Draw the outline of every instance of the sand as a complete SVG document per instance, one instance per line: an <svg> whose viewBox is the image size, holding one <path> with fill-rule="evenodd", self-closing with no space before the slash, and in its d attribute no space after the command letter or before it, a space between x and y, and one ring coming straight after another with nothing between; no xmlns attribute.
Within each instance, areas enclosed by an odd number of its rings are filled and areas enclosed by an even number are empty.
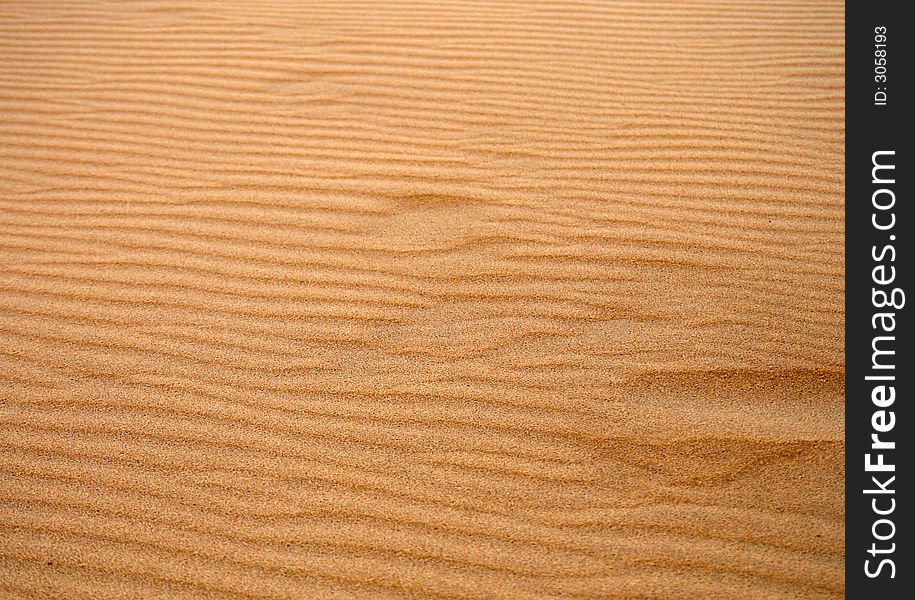
<svg viewBox="0 0 915 600"><path fill-rule="evenodd" d="M151 0L136 2L3 2L0 6L0 598L447 598L834 598L843 595L843 363L844 9L841 2L472 2L258 1L210 3Z"/></svg>

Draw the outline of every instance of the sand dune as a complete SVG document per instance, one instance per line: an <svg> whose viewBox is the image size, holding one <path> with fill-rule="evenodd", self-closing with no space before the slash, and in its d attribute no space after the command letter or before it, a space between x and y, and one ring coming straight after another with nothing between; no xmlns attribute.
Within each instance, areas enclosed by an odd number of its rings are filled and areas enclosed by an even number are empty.
<svg viewBox="0 0 915 600"><path fill-rule="evenodd" d="M0 597L38 598L318 597L830 598L843 595L843 364L844 8L842 2L463 2L185 2L149 0L134 2L2 2L0 18Z"/></svg>

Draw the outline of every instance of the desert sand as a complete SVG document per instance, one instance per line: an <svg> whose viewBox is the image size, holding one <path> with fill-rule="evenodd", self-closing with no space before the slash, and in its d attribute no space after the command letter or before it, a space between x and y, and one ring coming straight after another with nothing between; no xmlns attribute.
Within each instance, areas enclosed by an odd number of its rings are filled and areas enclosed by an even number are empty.
<svg viewBox="0 0 915 600"><path fill-rule="evenodd" d="M609 1L516 2L146 1L131 2L0 2L0 597L8 598L701 598L835 598L843 595L843 363L844 9L841 2Z"/></svg>

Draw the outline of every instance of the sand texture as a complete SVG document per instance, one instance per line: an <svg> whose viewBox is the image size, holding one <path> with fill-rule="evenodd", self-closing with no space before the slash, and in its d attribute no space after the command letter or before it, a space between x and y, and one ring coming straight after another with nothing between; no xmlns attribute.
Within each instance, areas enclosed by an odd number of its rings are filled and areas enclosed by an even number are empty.
<svg viewBox="0 0 915 600"><path fill-rule="evenodd" d="M752 599L841 597L843 585L843 364L844 8L841 2L597 1L145 1L133 2L0 2L0 598L468 598Z"/></svg>

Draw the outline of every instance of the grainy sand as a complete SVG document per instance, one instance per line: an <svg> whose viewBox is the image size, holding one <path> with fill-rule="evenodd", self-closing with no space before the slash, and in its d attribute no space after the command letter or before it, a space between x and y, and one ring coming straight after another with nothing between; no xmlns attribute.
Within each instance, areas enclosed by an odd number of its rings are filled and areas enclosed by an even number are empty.
<svg viewBox="0 0 915 600"><path fill-rule="evenodd" d="M844 9L841 2L507 2L182 2L151 0L125 3L3 2L0 6L0 596L37 598L332 597L833 598L843 594L843 279Z"/></svg>

